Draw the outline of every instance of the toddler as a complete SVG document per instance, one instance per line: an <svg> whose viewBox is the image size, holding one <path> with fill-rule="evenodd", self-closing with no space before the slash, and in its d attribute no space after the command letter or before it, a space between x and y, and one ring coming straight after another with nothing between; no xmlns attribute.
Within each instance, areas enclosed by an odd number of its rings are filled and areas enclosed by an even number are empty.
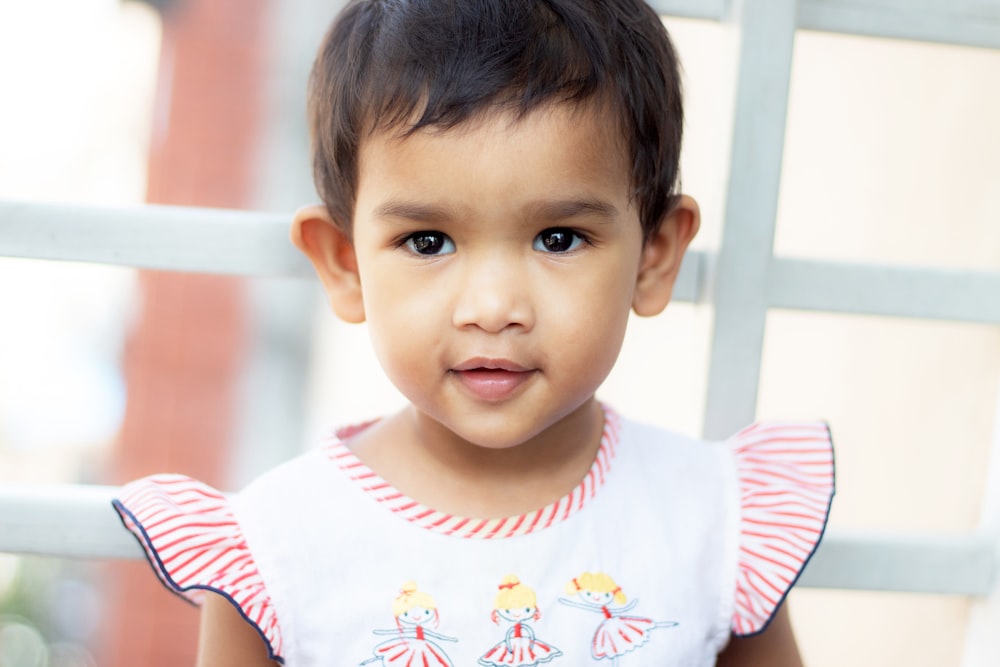
<svg viewBox="0 0 1000 667"><path fill-rule="evenodd" d="M168 588L203 606L199 666L458 665L672 666L801 664L782 601L821 539L833 492L832 450L822 423L769 423L750 426L724 442L700 442L628 420L594 397L618 356L630 312L651 317L666 308L684 253L700 224L696 202L676 192L683 111L676 56L661 21L641 0L354 0L341 12L320 48L308 89L314 172L322 203L297 212L291 238L313 263L334 312L346 322L367 322L379 364L409 402L399 413L341 429L321 446L263 475L238 494L228 497L184 475L160 475L127 485L114 505Z"/></svg>

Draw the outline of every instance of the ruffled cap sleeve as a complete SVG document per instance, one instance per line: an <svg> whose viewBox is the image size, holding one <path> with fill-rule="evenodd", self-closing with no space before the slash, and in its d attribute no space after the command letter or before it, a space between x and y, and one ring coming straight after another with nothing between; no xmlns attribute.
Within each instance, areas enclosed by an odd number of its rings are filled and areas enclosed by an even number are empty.
<svg viewBox="0 0 1000 667"><path fill-rule="evenodd" d="M831 436L828 427L822 422L755 423L728 440L736 465L741 504L740 529L735 608L731 626L736 636L753 635L764 630L818 546L825 529L834 492L834 462Z"/></svg>
<svg viewBox="0 0 1000 667"><path fill-rule="evenodd" d="M267 643L271 658L282 662L282 637L275 613L262 579L244 538L239 524L225 495L211 487L183 475L155 475L127 484L113 503L123 523L138 539L152 567L166 587L193 603L200 604L206 591L214 591L229 600Z"/></svg>

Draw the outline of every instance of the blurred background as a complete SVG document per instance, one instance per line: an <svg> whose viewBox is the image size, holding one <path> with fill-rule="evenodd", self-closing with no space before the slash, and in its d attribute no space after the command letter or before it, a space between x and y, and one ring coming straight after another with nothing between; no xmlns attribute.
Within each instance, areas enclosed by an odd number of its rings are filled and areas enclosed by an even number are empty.
<svg viewBox="0 0 1000 667"><path fill-rule="evenodd" d="M184 472L226 490L237 489L260 471L303 450L335 425L385 413L402 403L376 366L363 326L343 326L328 314L311 281L241 279L0 258L0 481L118 484L152 472ZM154 203L267 210L285 213L316 199L309 171L304 113L305 80L315 48L340 3L315 0L36 0L0 3L0 198L108 206ZM796 38L776 242L778 254L832 260L1000 270L1000 51L798 31ZM991 440L999 429L1000 331L997 327L872 317L777 311L768 316L758 414L759 418L826 418L837 442L838 490L830 530L967 533L978 525ZM192 663L198 612L164 591L142 562L86 563L0 554L0 667L162 666ZM900 664L940 667L961 664L969 601L958 597L809 590L795 590L790 605L803 654L811 666ZM620 363L600 394L625 414L697 436L701 430L712 308L677 302L660 318L633 321ZM671 18L666 21L681 54L686 76L687 122L682 167L684 190L699 199L705 220L696 247L710 251L718 245L722 223L738 45L733 30L717 23ZM669 381L650 384L650 365Z"/></svg>

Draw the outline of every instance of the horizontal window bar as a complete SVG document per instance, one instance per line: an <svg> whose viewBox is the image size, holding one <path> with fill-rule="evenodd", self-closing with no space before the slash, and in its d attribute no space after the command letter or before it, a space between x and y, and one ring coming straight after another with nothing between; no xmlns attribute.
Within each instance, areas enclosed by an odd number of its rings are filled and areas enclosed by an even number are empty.
<svg viewBox="0 0 1000 667"><path fill-rule="evenodd" d="M84 485L0 484L0 552L6 552L90 559L121 558L142 558L143 552L137 541L125 530L110 502L118 492L118 487Z"/></svg>
<svg viewBox="0 0 1000 667"><path fill-rule="evenodd" d="M802 29L877 37L941 43L986 48L1000 48L1000 5L994 2L967 0L960 2L949 0L799 0L797 11L797 28ZM663 15L719 21L726 20L732 7L736 6L735 0L651 0L650 4Z"/></svg>
<svg viewBox="0 0 1000 667"><path fill-rule="evenodd" d="M1000 7L995 3L945 0L851 0L800 0L798 10L798 27L802 29L929 42L995 49L1000 48Z"/></svg>
<svg viewBox="0 0 1000 667"><path fill-rule="evenodd" d="M120 208L10 202L0 202L0 256L5 256L100 263L152 269L204 273L282 277L312 275L310 266L288 239L289 215L230 210L150 205Z"/></svg>
<svg viewBox="0 0 1000 667"><path fill-rule="evenodd" d="M810 261L781 258L775 258L769 268L768 303L770 307L961 321L976 323L1000 324L1000 273L938 270L933 269Z"/></svg>
<svg viewBox="0 0 1000 667"><path fill-rule="evenodd" d="M833 534L826 537L800 578L799 585L815 588L908 592L988 597L993 591L997 568L998 546L996 539L981 535L929 535L925 536L873 534Z"/></svg>
<svg viewBox="0 0 1000 667"><path fill-rule="evenodd" d="M648 0L648 4L661 15L720 21L726 17L730 0Z"/></svg>

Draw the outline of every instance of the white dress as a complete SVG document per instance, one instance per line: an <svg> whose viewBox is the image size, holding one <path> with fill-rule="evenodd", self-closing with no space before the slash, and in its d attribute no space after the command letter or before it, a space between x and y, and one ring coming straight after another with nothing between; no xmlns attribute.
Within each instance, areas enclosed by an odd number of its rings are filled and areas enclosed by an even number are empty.
<svg viewBox="0 0 1000 667"><path fill-rule="evenodd" d="M478 519L443 513L402 495L352 454L349 439L365 426L344 430L319 447L263 475L238 494L228 496L182 475L158 475L128 484L114 504L123 521L141 542L156 573L168 588L197 603L207 588L226 596L265 640L273 658L292 667L374 664L453 665L498 664L711 666L731 635L752 635L765 628L822 538L834 490L833 454L828 428L820 422L753 424L725 442L699 441L623 419L607 408L604 437L590 472L574 490L553 504L512 518ZM498 584L510 573L536 592L540 616L509 641L497 643L506 630L490 620ZM393 616L393 602L409 581L427 596L420 620ZM537 661L526 651L540 647Z"/></svg>

